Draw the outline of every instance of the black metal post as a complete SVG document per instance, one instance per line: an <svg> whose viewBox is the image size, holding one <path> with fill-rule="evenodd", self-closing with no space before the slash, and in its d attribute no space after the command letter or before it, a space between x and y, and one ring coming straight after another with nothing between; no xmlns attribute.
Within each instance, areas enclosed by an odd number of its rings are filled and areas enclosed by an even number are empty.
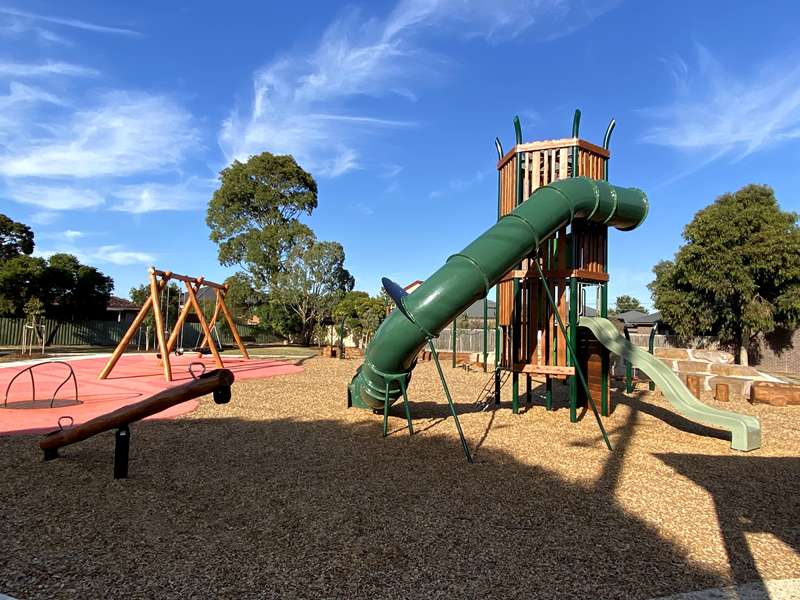
<svg viewBox="0 0 800 600"><path fill-rule="evenodd" d="M114 470L114 479L124 479L128 477L129 452L130 442L130 431L128 425L124 424L116 430L115 435Z"/></svg>

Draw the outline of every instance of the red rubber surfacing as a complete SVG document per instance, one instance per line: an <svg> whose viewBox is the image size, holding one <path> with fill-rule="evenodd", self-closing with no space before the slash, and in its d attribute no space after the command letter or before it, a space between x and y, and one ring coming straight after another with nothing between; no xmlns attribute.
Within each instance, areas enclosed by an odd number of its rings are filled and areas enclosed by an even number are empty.
<svg viewBox="0 0 800 600"><path fill-rule="evenodd" d="M214 369L215 365L212 357L197 358L192 356L171 357L173 382L166 382L159 361L151 354L132 354L123 356L106 380L98 380L97 376L109 357L67 361L72 367L78 382L78 397L84 404L73 404L74 388L72 382L67 382L59 391L53 408L49 408L49 402L56 388L69 373L64 366L56 364L43 365L34 369L37 401L34 408L21 408L30 405L32 390L29 374L22 374L14 383L9 392L7 405L15 408L2 408L3 397L0 396L0 435L46 433L57 429L59 417L70 416L79 424L123 406L142 400L162 390L192 380L187 368L191 363L202 362L208 371ZM256 358L249 360L233 358L224 358L225 367L234 373L236 381L303 372L302 367L278 360ZM149 418L154 419L172 418L193 411L198 405L197 399L182 403ZM0 394L4 392L11 379L25 367L16 366L0 368ZM195 367L196 374L203 369Z"/></svg>

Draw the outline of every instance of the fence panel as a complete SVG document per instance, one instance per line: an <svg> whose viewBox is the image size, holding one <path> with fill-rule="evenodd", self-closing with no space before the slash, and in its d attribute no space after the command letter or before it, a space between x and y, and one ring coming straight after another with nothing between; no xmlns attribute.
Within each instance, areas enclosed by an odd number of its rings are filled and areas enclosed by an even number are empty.
<svg viewBox="0 0 800 600"><path fill-rule="evenodd" d="M483 353L483 329L457 329L456 338L456 352ZM439 337L434 339L434 347L439 351L452 351L452 331L450 327L441 331ZM487 338L488 353L493 354L495 346L495 333L494 328L489 328Z"/></svg>
<svg viewBox="0 0 800 600"><path fill-rule="evenodd" d="M42 322L46 329L47 346L116 346L129 327L129 322L103 321L61 322L46 319ZM23 318L0 318L0 346L20 346L25 321ZM249 343L266 344L282 340L253 326L237 323L237 328L245 344ZM183 325L183 336L179 338L179 344L186 348L195 348L202 338L199 323L191 322ZM221 325L217 328L220 344L231 345L235 343L233 337L227 327ZM141 326L131 341L132 346L144 349L147 335L145 326ZM150 329L150 349L156 345L154 329Z"/></svg>

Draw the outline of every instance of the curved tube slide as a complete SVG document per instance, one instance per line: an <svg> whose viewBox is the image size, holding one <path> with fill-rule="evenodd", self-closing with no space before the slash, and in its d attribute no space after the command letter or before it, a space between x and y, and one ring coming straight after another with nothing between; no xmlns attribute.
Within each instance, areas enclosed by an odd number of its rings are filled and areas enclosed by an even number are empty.
<svg viewBox="0 0 800 600"><path fill-rule="evenodd" d="M491 288L510 270L527 256L542 242L563 226L575 220L582 219L606 224L622 230L631 230L643 222L648 212L648 204L645 194L637 189L612 186L606 182L577 177L557 181L536 191L513 211L505 216L460 252L451 256L446 263L412 293L399 299L399 310L395 310L384 320L366 350L364 362L356 373L349 387L350 399L353 405L374 409L383 407L387 386L390 402L401 396L400 376L408 384L418 353L430 337L434 337L449 323L475 301L486 296Z"/></svg>
<svg viewBox="0 0 800 600"><path fill-rule="evenodd" d="M754 417L715 408L702 403L695 397L672 370L657 358L633 344L620 335L613 323L603 318L580 317L579 326L589 329L603 346L643 371L655 382L676 412L690 420L731 432L731 447L736 450L747 451L759 448L761 443L761 430L759 421Z"/></svg>

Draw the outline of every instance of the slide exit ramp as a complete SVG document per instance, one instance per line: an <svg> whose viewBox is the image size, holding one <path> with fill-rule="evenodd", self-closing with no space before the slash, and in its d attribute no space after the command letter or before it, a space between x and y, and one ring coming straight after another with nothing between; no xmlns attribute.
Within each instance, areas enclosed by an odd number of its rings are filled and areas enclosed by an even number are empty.
<svg viewBox="0 0 800 600"><path fill-rule="evenodd" d="M579 326L590 330L602 345L648 375L661 390L664 396L678 413L692 421L731 432L731 447L736 450L747 451L759 448L761 444L761 430L759 421L754 417L711 407L699 401L689 390L671 368L657 358L624 338L611 321L598 317L580 317Z"/></svg>

